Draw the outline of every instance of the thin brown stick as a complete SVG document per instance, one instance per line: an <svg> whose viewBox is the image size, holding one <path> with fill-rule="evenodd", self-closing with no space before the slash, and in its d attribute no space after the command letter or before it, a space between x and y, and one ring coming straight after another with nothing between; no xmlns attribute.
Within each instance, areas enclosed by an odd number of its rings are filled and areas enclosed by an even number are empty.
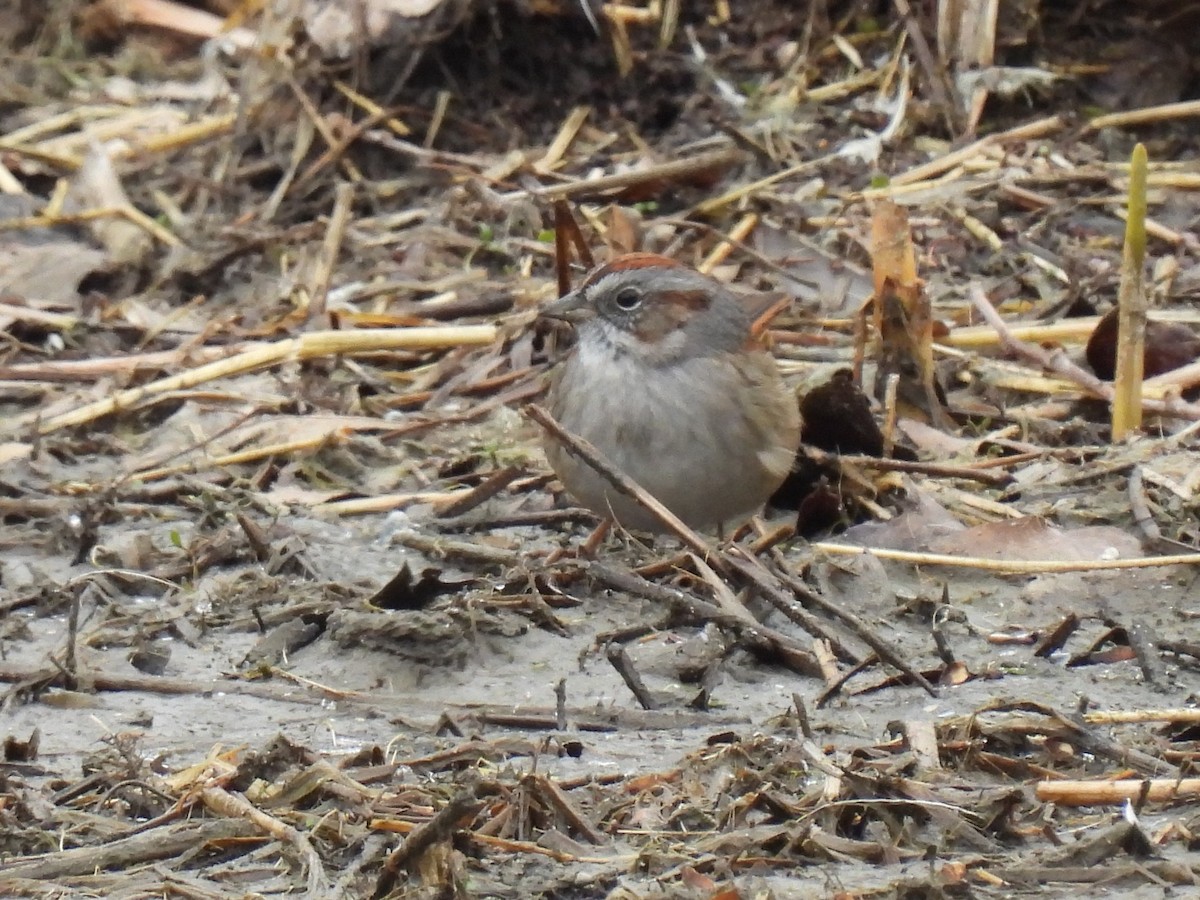
<svg viewBox="0 0 1200 900"><path fill-rule="evenodd" d="M531 775L526 779L532 782L538 792L549 806L554 807L567 822L571 829L581 835L591 844L602 845L610 843L609 839L590 819L565 792L560 784L543 775Z"/></svg>
<svg viewBox="0 0 1200 900"><path fill-rule="evenodd" d="M327 299L333 272L342 246L354 199L355 187L352 182L341 182L336 187L333 207L323 242L307 310L307 321L311 324L314 320L325 317Z"/></svg>
<svg viewBox="0 0 1200 900"><path fill-rule="evenodd" d="M1130 469L1127 491L1134 522L1151 545L1158 544L1162 539L1162 534L1152 515L1146 496L1141 466L1135 465Z"/></svg>
<svg viewBox="0 0 1200 900"><path fill-rule="evenodd" d="M307 835L256 807L240 794L231 792L222 787L214 785L202 788L201 797L206 807L211 811L231 819L243 819L252 823L255 827L279 841L292 846L303 858L307 871L307 888L310 896L323 896L329 886L321 859Z"/></svg>
<svg viewBox="0 0 1200 900"><path fill-rule="evenodd" d="M817 462L824 463L842 462L882 471L894 471L925 474L933 476L953 478L976 481L995 486L1002 486L1011 482L1011 475L1005 472L998 472L971 467L929 462L899 460L857 454L843 455L829 453L805 446L805 453Z"/></svg>
<svg viewBox="0 0 1200 900"><path fill-rule="evenodd" d="M760 654L783 658L783 664L806 676L821 677L821 666L815 655L793 638L767 626L747 623L744 619L726 614L716 605L676 589L655 584L631 572L599 563L591 563L586 570L588 574L609 587L662 603L695 619L713 622L736 633L746 647Z"/></svg>
<svg viewBox="0 0 1200 900"><path fill-rule="evenodd" d="M1126 779L1114 781L1094 781L1060 780L1039 782L1036 787L1037 798L1042 801L1071 806L1122 804L1127 801L1137 799L1149 784L1146 799L1156 802L1194 799L1200 796L1200 778L1179 779Z"/></svg>
<svg viewBox="0 0 1200 900"><path fill-rule="evenodd" d="M739 546L737 558L733 559L732 566L737 569L754 584L771 605L786 618L812 636L826 642L838 659L856 666L861 660L861 656L845 644L841 637L834 633L823 623L797 604L787 591L753 555L745 553Z"/></svg>
<svg viewBox="0 0 1200 900"><path fill-rule="evenodd" d="M1016 710L1033 713L1045 718L1048 723L1029 723L1034 731L1040 731L1045 734L1054 734L1068 741L1082 750L1113 761L1122 766L1130 767L1151 777L1163 777L1178 778L1182 774L1179 767L1108 735L1107 731L1091 728L1083 716L1075 713L1065 714L1047 705L1028 701L1009 702L1001 701L992 705L987 711Z"/></svg>
<svg viewBox="0 0 1200 900"><path fill-rule="evenodd" d="M571 198L599 196L614 191L658 181L673 182L727 167L742 159L745 153L731 143L726 147L691 157L652 165L640 169L592 179L584 179L540 189L539 195L552 198Z"/></svg>
<svg viewBox="0 0 1200 900"><path fill-rule="evenodd" d="M890 179L888 189L924 181L942 174L975 157L991 146L1009 141L1030 140L1044 137L1061 129L1064 123L1062 116L1055 115L1023 124L1008 130L986 136L966 146L904 172Z"/></svg>
<svg viewBox="0 0 1200 900"><path fill-rule="evenodd" d="M1167 681L1166 673L1160 655L1159 644L1150 625L1144 621L1134 620L1127 625L1125 631L1129 645L1142 672L1142 678L1145 683L1162 689Z"/></svg>
<svg viewBox="0 0 1200 900"><path fill-rule="evenodd" d="M1191 100L1113 113L1094 117L1085 127L1085 131L1095 131L1107 127L1120 127L1166 121L1171 119L1200 116L1200 101Z"/></svg>
<svg viewBox="0 0 1200 900"><path fill-rule="evenodd" d="M571 290L570 256L570 244L566 223L568 219L572 220L566 200L558 200L553 204L555 248L555 266L557 286L557 293L559 297L565 296Z"/></svg>
<svg viewBox="0 0 1200 900"><path fill-rule="evenodd" d="M176 857L209 843L217 843L253 837L257 829L245 819L220 819L211 821L189 821L114 840L100 845L60 849L38 856L24 857L18 862L6 862L3 872L3 883L10 884L21 878L51 883L74 876L90 875L107 870L128 870L151 861Z"/></svg>
<svg viewBox="0 0 1200 900"><path fill-rule="evenodd" d="M582 265L589 270L595 266L595 260L590 247L567 200L559 197L553 204L554 212L556 247L556 260L566 271L559 270L559 295L564 295L570 290L569 257L564 244L561 257L559 255L559 236L561 231L563 241L569 241Z"/></svg>
<svg viewBox="0 0 1200 900"><path fill-rule="evenodd" d="M648 511L668 530L679 538L684 544L702 557L711 561L720 559L715 549L701 536L687 525L648 492L614 467L593 444L565 430L545 409L536 404L528 404L521 409L524 414L539 424L557 440L561 442L566 450L592 468L617 491L629 497Z"/></svg>
<svg viewBox="0 0 1200 900"><path fill-rule="evenodd" d="M875 652L881 660L897 669L931 696L939 696L938 689L932 684L916 669L908 663L892 645L881 637L857 615L837 604L831 602L786 570L786 562L777 548L772 551L772 558L776 565L775 575L804 603L817 607L846 626ZM754 560L757 565L765 569L760 561Z"/></svg>
<svg viewBox="0 0 1200 900"><path fill-rule="evenodd" d="M163 695L193 695L197 697L224 694L251 696L271 701L315 705L329 700L370 702L372 696L364 693L328 692L323 690L308 694L299 693L292 687L277 684L241 681L192 679L134 674L111 674L103 672L88 672L87 677L88 685L92 690L119 692L132 691ZM63 672L48 669L0 668L0 683L40 683L46 686L64 686Z"/></svg>
<svg viewBox="0 0 1200 900"><path fill-rule="evenodd" d="M613 642L606 650L606 657L644 710L657 710L661 706L657 700L646 687L645 683L624 646Z"/></svg>
<svg viewBox="0 0 1200 900"><path fill-rule="evenodd" d="M811 544L812 550L839 555L859 555L868 554L884 559L925 566L942 566L966 568L1010 574L1036 574L1153 568L1177 565L1200 565L1200 553L1190 553L1156 557L1133 557L1124 559L1068 560L1012 560L965 556L845 544L824 541Z"/></svg>
<svg viewBox="0 0 1200 900"><path fill-rule="evenodd" d="M456 496L438 509L436 514L438 518L448 518L464 514L495 496L524 474L524 469L519 466L506 466L492 473L474 488Z"/></svg>
<svg viewBox="0 0 1200 900"><path fill-rule="evenodd" d="M1046 370L1062 376L1092 395L1111 403L1114 397L1113 387L1068 360L1061 352L1053 353L1019 340L1012 336L1000 315L991 304L980 286L976 284L971 286L970 297L975 308L980 314L996 331L1004 348ZM1158 400L1142 397L1142 408L1147 411L1190 420L1200 420L1200 405L1175 399Z"/></svg>
<svg viewBox="0 0 1200 900"><path fill-rule="evenodd" d="M256 370L290 360L302 360L334 355L400 349L431 349L450 346L490 344L495 340L499 332L495 325L444 326L346 331L319 331L272 343L251 345L242 352L141 386L120 391L109 397L43 420L40 411L15 418L0 429L0 434L13 434L35 425L38 434L46 434L59 429L87 423L103 416L129 409L150 398L224 377Z"/></svg>
<svg viewBox="0 0 1200 900"><path fill-rule="evenodd" d="M392 119L394 110L381 108L377 113L369 114L361 120L354 123L340 134L339 139L331 145L296 178L294 184L295 189L299 189L311 182L327 168L337 162L341 161L350 147L378 125ZM388 135L385 137L393 143L405 143ZM434 155L436 151L425 151L430 155ZM389 142L385 140L379 142L384 143Z"/></svg>
<svg viewBox="0 0 1200 900"><path fill-rule="evenodd" d="M381 898L388 895L396 884L400 870L415 862L433 845L450 839L454 832L460 828L463 821L474 817L485 805L483 800L478 799L473 789L468 789L456 796L431 819L411 833L406 839L386 860L372 897Z"/></svg>
<svg viewBox="0 0 1200 900"><path fill-rule="evenodd" d="M907 0L892 0L903 21L914 53L923 71L933 104L941 114L946 125L954 132L958 132L962 129L961 112L951 95L945 68L935 57L926 39L923 24L914 14Z"/></svg>
<svg viewBox="0 0 1200 900"><path fill-rule="evenodd" d="M881 661L876 653L871 653L830 683L826 688L814 701L814 706L818 709L824 708L833 697L840 693L846 684L854 677Z"/></svg>

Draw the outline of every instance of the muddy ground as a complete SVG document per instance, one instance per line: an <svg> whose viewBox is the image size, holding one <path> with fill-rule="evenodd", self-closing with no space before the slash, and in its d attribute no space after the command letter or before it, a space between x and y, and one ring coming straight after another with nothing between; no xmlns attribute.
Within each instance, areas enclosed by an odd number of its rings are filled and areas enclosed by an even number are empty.
<svg viewBox="0 0 1200 900"><path fill-rule="evenodd" d="M343 66L296 46L290 73L271 63L222 59L217 70L234 94L176 93L207 78L194 46L145 33L58 45L46 37L57 9L10 67L23 90L4 108L0 159L29 194L6 217L5 349L0 350L0 642L5 760L0 766L0 883L6 896L853 897L1186 896L1200 884L1192 774L1200 669L1197 442L1188 414L1152 419L1139 442L1111 443L1103 405L992 344L970 343L969 286L979 283L1013 323L1085 322L1111 308L1119 281L1125 160L1141 139L1162 177L1193 173L1200 149L1192 117L1091 130L1088 116L1195 98L1191 63L1144 75L1147 45L1174 61L1173 28L1150 14L1090 19L1054 4L1002 29L1000 62L1054 72L1054 80L991 96L973 135L913 61L913 96L896 135L865 155L839 152L886 129L908 39L892 7L830 3L830 18L764 1L732 15L688 8L666 50L652 27L629 25L635 69L622 78L611 50L580 18L481 12L439 37L410 72L391 52L364 50ZM869 292L870 192L892 177L912 223L922 276L947 331L939 369L953 419L947 428L900 422L899 443L942 470L830 469L843 507L818 525L783 507L701 560L672 537L610 534L592 560L574 555L596 523L548 477L538 427L523 415L555 353L534 317L556 288L547 187L708 152L731 142L745 154L711 172L571 201L598 250L619 246L624 221L645 245L697 264L746 213L762 220L719 274L796 297L774 344L790 383L803 394L853 360L854 311ZM135 206L180 239L174 247L134 218L134 236L38 217L59 180L86 182L68 159L105 120L133 144L148 138L111 107L224 116L235 97L245 120L164 150L115 155L114 174ZM1193 183L1151 188L1153 295L1157 313L1195 327L1198 215ZM160 388L160 380L313 331L446 326L437 346L284 353L257 367ZM308 109L335 131L365 114L332 86L351 77L415 134L299 135ZM906 176L985 135L1005 132L1060 118L998 142L901 190ZM1055 782L1137 781L1131 802L1045 793ZM577 104L592 111L560 163L534 166ZM795 173L711 212L696 205L790 167ZM356 185L330 266L323 263L344 182ZM28 128L73 109L76 118L43 135ZM431 131L440 90L451 94L446 120ZM112 410L88 405L147 384ZM795 90L844 85L816 102ZM1086 329L1061 344L1078 361ZM498 325L484 342L461 329ZM737 547L763 563L751 577Z"/></svg>

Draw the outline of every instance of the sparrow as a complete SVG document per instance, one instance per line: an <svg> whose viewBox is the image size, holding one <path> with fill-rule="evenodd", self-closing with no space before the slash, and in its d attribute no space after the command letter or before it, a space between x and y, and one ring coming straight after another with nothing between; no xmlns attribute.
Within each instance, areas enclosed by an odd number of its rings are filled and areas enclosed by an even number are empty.
<svg viewBox="0 0 1200 900"><path fill-rule="evenodd" d="M756 306L706 275L669 258L649 253L630 253L592 270L581 286L548 305L540 315L572 324L576 334L575 344L551 373L547 400L551 414L568 431L591 442L615 466L649 492L690 527L704 530L735 523L758 511L790 471L799 442L800 416L796 397L784 382L773 356L755 332ZM544 446L547 460L569 495L584 506L631 529L662 532L663 525L637 502L621 493L549 435Z"/></svg>

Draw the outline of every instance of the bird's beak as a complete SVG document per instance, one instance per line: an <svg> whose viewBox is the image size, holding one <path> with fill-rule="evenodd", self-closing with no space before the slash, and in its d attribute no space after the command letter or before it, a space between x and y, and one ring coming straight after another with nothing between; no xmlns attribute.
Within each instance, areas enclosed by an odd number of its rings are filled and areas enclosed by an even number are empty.
<svg viewBox="0 0 1200 900"><path fill-rule="evenodd" d="M542 308L539 313L540 317L565 321L571 323L578 323L594 316L595 311L580 291L572 291Z"/></svg>

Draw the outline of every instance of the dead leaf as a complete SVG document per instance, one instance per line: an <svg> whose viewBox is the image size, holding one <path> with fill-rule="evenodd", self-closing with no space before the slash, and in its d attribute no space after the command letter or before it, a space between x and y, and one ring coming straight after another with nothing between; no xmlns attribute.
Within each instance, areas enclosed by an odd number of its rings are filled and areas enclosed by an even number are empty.
<svg viewBox="0 0 1200 900"><path fill-rule="evenodd" d="M109 260L105 253L83 241L68 229L44 227L0 232L0 294L11 306L21 301L32 309L64 309L76 311L79 305L79 286L86 276L109 265ZM26 195L0 195L0 221L24 218L37 215L41 203ZM0 328L6 328L15 318L11 314L0 319Z"/></svg>
<svg viewBox="0 0 1200 900"><path fill-rule="evenodd" d="M793 277L781 280L779 288L824 315L831 316L851 315L871 297L871 283L869 274L843 258L832 255L792 232L772 227L768 224L759 224L754 233L754 245L757 250L787 271Z"/></svg>
<svg viewBox="0 0 1200 900"><path fill-rule="evenodd" d="M610 258L639 250L641 246L642 230L642 216L636 209L613 204L607 209L608 229L604 238L610 249Z"/></svg>
<svg viewBox="0 0 1200 900"><path fill-rule="evenodd" d="M898 430L904 434L919 453L927 458L942 460L947 460L961 454L972 454L978 441L973 439L965 438L939 430L922 421L908 418L900 418L897 423Z"/></svg>
<svg viewBox="0 0 1200 900"><path fill-rule="evenodd" d="M1143 550L1140 540L1120 528L1111 526L1088 526L1071 529L1060 528L1039 517L1027 516L1020 518L976 526L954 534L930 540L927 549L934 552L1001 560L1084 561L1140 556Z"/></svg>
<svg viewBox="0 0 1200 900"><path fill-rule="evenodd" d="M915 551L928 549L930 542L946 536L963 532L964 526L954 516L929 495L920 491L910 491L910 501L913 505L900 515L889 522L867 522L851 527L842 535L845 540L867 546L891 549Z"/></svg>
<svg viewBox="0 0 1200 900"><path fill-rule="evenodd" d="M1148 320L1146 324L1145 344L1143 355L1143 376L1149 378L1195 362L1200 355L1200 335L1184 324ZM1086 344L1086 360L1098 378L1111 381L1115 376L1119 310L1115 305L1097 324Z"/></svg>
<svg viewBox="0 0 1200 900"><path fill-rule="evenodd" d="M370 598L367 603L378 608L390 610L417 610L426 608L435 600L446 594L458 592L467 582L457 582L443 581L441 569L426 568L416 575L406 561L401 567L394 577Z"/></svg>
<svg viewBox="0 0 1200 900"><path fill-rule="evenodd" d="M77 310L80 298L79 287L85 277L107 265L109 259L102 251L66 237L56 237L48 242L35 244L21 241L0 241L0 295L21 299L33 308L44 309L49 308Z"/></svg>
<svg viewBox="0 0 1200 900"><path fill-rule="evenodd" d="M896 374L900 379L900 398L925 415L938 427L946 429L952 426L943 408L944 392L937 381L933 353L933 317L931 305L923 283L917 276L915 252L905 210L893 202L884 200L876 204L872 219L872 254L874 293L872 307L874 328L877 338L878 373L876 377L876 395L881 396L888 377Z"/></svg>
<svg viewBox="0 0 1200 900"><path fill-rule="evenodd" d="M38 757L40 742L40 729L35 727L28 740L22 741L11 735L5 737L3 743L3 760L10 763L35 761Z"/></svg>
<svg viewBox="0 0 1200 900"><path fill-rule="evenodd" d="M959 661L957 661L948 665L943 671L938 679L938 683L945 686L957 686L966 682L972 678L972 674L965 664Z"/></svg>
<svg viewBox="0 0 1200 900"><path fill-rule="evenodd" d="M711 894L716 891L718 887L717 882L710 877L704 874L699 872L690 866L684 866L680 872L680 877L683 884L693 890L706 892Z"/></svg>
<svg viewBox="0 0 1200 900"><path fill-rule="evenodd" d="M906 211L896 203L885 200L877 203L873 212L871 227L871 245L873 284L876 297L884 295L888 281L908 295L918 283L915 255ZM874 311L874 322L877 332L881 331L883 324L883 311L877 306ZM907 296L907 301L912 302L914 298Z"/></svg>

